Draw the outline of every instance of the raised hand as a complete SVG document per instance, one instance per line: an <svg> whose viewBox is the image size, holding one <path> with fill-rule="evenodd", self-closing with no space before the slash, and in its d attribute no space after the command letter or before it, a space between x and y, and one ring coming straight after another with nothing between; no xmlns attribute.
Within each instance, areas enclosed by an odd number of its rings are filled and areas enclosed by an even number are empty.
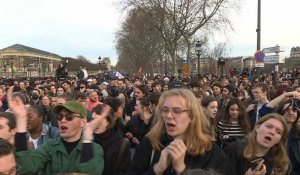
<svg viewBox="0 0 300 175"><path fill-rule="evenodd" d="M84 129L83 134L83 143L91 143L93 139L93 134L94 130L100 126L102 121L109 115L111 108L107 105L105 105L100 115L95 118L91 122L87 123Z"/></svg>
<svg viewBox="0 0 300 175"><path fill-rule="evenodd" d="M17 132L21 133L26 132L27 132L27 109L25 105L20 98L21 97L15 96L17 97L13 97L13 86L9 88L7 93L7 97L10 110L13 112L16 117L17 128Z"/></svg>
<svg viewBox="0 0 300 175"><path fill-rule="evenodd" d="M86 125L93 130L95 130L99 125L103 119L107 119L106 118L109 114L111 109L110 106L106 105L104 105L104 106L100 115L99 115Z"/></svg>
<svg viewBox="0 0 300 175"><path fill-rule="evenodd" d="M17 118L22 117L27 118L27 109L25 105L20 98L21 97L15 96L17 97L13 97L13 86L9 88L7 94L8 102L10 110L14 113Z"/></svg>

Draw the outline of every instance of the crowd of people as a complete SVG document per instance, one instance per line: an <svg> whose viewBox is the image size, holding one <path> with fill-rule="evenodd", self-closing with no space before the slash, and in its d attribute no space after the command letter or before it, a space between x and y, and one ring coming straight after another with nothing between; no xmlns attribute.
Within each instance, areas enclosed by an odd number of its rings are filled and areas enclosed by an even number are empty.
<svg viewBox="0 0 300 175"><path fill-rule="evenodd" d="M252 78L247 75L235 75L219 78L212 75L194 78L180 78L177 73L171 77L163 77L159 75L147 78L127 77L120 79L116 77L86 76L82 68L75 77L16 79L0 82L0 174L33 174L38 175L49 174L66 174L71 173L101 175L119 175L123 174L134 175L150 174L163 175L181 174L186 175L277 175L300 174L300 86L297 77L292 78L280 77L277 83L271 75L261 75Z"/></svg>

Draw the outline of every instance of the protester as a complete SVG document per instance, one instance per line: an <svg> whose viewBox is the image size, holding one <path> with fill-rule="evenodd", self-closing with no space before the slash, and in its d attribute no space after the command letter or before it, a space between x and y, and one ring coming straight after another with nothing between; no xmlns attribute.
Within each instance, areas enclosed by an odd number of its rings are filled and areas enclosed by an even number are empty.
<svg viewBox="0 0 300 175"><path fill-rule="evenodd" d="M148 98L144 97L142 97L136 100L135 112L135 115L132 116L130 121L127 123L126 128L127 133L125 135L130 141L132 148L136 147L136 145L140 143L146 134L150 129L153 118L153 109L151 108L151 104Z"/></svg>
<svg viewBox="0 0 300 175"><path fill-rule="evenodd" d="M265 104L269 102L268 99L268 87L266 84L262 83L258 83L254 85L251 91L253 95L255 101L254 103L249 105L246 110L249 115L250 125L252 130L254 128L255 124L259 119L261 117L258 112L261 107Z"/></svg>
<svg viewBox="0 0 300 175"><path fill-rule="evenodd" d="M238 140L243 140L246 134L247 135L250 131L250 127L247 114L244 106L242 102L237 98L235 98L231 97L224 111L223 117L219 120L218 125L218 138L220 142L220 146L223 148L231 142Z"/></svg>
<svg viewBox="0 0 300 175"><path fill-rule="evenodd" d="M5 90L2 88L0 88L0 111L4 112L5 111L8 109L8 105L7 101L6 94Z"/></svg>
<svg viewBox="0 0 300 175"><path fill-rule="evenodd" d="M212 96L207 96L203 98L202 97L201 104L204 108L204 112L208 118L210 129L210 131L213 137L216 138L217 138L217 132L218 114L218 103L217 98L216 98Z"/></svg>
<svg viewBox="0 0 300 175"><path fill-rule="evenodd" d="M234 142L228 145L224 150L227 156L228 160L228 164L229 170L231 170L230 174L235 175L277 175L285 175L288 171L289 165L289 161L288 156L286 151L288 132L287 125L285 121L281 115L274 113L270 113L259 119L255 126L253 130L248 136L246 140ZM253 163L256 159L261 159L261 161ZM251 161L253 162L251 165Z"/></svg>
<svg viewBox="0 0 300 175"><path fill-rule="evenodd" d="M16 132L16 121L15 117L12 113L8 112L0 112L0 138L2 138L7 140L11 143L9 144L14 144L14 139Z"/></svg>
<svg viewBox="0 0 300 175"><path fill-rule="evenodd" d="M103 175L110 175L125 174L129 169L131 161L130 149L130 145L128 141L124 138L123 138L121 133L115 127L118 121L118 118L120 118L122 113L121 102L116 102L119 100L111 97L107 99L106 104L109 103L111 110L110 114L106 117L100 116L104 106L105 105L101 104L97 105L93 110L93 118L103 118L94 133L95 142L99 144L103 147L104 151L104 170Z"/></svg>
<svg viewBox="0 0 300 175"><path fill-rule="evenodd" d="M17 151L16 156L17 163L23 168L20 171L21 174L31 174L39 170L44 170L45 174L68 173L72 172L87 173L97 175L101 174L103 170L103 153L102 149L99 145L92 143L93 139L93 130L98 126L99 120L94 120L87 125L86 120L87 115L85 109L81 103L73 101L67 101L65 104L56 106L53 111L57 114L57 116L60 134L61 138L52 139L45 143L35 150L27 150L26 138L27 112L26 107L18 97L13 99L11 95L12 88L11 87L8 94L9 100L9 105L16 116L17 121L16 148ZM106 107L101 114L106 117L110 107Z"/></svg>
<svg viewBox="0 0 300 175"><path fill-rule="evenodd" d="M158 108L157 113L158 120L142 142L137 146L131 169L129 174L133 175L148 174L179 174L183 172L187 169L194 169L198 168L215 170L220 173L226 172L225 156L221 149L213 142L214 140L208 130L208 121L199 103L193 93L186 89L172 89L162 94L157 107Z"/></svg>
<svg viewBox="0 0 300 175"><path fill-rule="evenodd" d="M16 175L17 171L17 167L15 158L14 153L14 149L13 145L6 140L2 138L0 138L0 174L3 175Z"/></svg>
<svg viewBox="0 0 300 175"><path fill-rule="evenodd" d="M49 139L51 138L55 138L59 137L59 132L57 127L53 127L52 125L44 123L44 121L46 117L46 112L43 106L42 106L33 105L28 108L27 128L28 132L27 137L29 143L30 148L35 149L36 149L44 143Z"/></svg>

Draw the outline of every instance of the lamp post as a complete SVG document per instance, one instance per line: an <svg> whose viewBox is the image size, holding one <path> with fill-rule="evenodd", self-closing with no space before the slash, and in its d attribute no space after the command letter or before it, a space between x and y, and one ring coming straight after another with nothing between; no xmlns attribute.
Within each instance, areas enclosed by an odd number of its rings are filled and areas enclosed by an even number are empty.
<svg viewBox="0 0 300 175"><path fill-rule="evenodd" d="M99 73L101 69L101 58L102 60L101 56L98 57L99 65Z"/></svg>
<svg viewBox="0 0 300 175"><path fill-rule="evenodd" d="M14 61L12 60L14 59L10 60L11 66L11 76L13 79L13 63Z"/></svg>
<svg viewBox="0 0 300 175"><path fill-rule="evenodd" d="M200 42L201 41L197 41L196 46L197 57L198 61L197 66L197 70L198 78L200 78L200 62L201 50L201 46L202 46Z"/></svg>
<svg viewBox="0 0 300 175"><path fill-rule="evenodd" d="M225 60L222 56L220 59L219 57L218 64L218 69L221 65L221 76L219 77L223 77L224 73L224 70Z"/></svg>

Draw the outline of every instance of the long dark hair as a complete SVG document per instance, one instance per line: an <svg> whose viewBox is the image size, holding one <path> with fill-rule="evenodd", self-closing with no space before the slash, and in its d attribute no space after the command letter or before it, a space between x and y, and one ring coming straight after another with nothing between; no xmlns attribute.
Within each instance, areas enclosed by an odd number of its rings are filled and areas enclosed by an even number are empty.
<svg viewBox="0 0 300 175"><path fill-rule="evenodd" d="M246 111L245 107L241 100L237 99L239 98L231 97L229 100L225 109L224 115L222 120L225 122L229 122L230 120L230 116L229 111L231 106L233 105L237 105L239 109L239 113L238 122L241 126L245 133L249 133L250 131L250 127L248 119L248 115Z"/></svg>

